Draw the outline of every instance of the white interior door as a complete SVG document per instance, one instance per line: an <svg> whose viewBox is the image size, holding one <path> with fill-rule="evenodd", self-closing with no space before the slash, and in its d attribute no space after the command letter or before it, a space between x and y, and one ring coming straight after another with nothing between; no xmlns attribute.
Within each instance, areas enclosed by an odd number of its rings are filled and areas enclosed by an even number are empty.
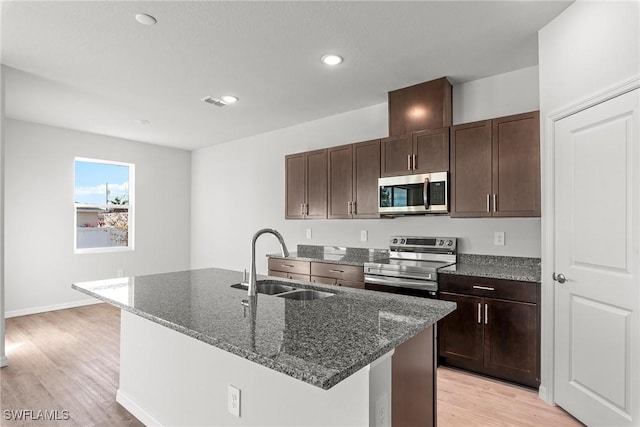
<svg viewBox="0 0 640 427"><path fill-rule="evenodd" d="M636 426L640 425L640 288L640 153L638 112L640 103L639 88L557 121L554 128L555 154L555 275L563 274L555 283L555 353L554 380L555 402L589 426Z"/></svg>

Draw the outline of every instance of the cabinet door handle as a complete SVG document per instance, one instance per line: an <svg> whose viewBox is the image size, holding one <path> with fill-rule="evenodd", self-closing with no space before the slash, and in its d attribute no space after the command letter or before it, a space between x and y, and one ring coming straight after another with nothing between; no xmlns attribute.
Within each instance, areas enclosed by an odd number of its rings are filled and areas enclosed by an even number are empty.
<svg viewBox="0 0 640 427"><path fill-rule="evenodd" d="M353 214L357 214L357 206L355 201L353 201L351 207L352 205L352 209L351 213Z"/></svg>
<svg viewBox="0 0 640 427"><path fill-rule="evenodd" d="M413 154L412 158L413 160L413 170L417 169L416 168L416 154Z"/></svg>
<svg viewBox="0 0 640 427"><path fill-rule="evenodd" d="M487 201L486 208L487 212L490 212L490 194L487 194Z"/></svg>
<svg viewBox="0 0 640 427"><path fill-rule="evenodd" d="M338 273L344 273L344 271L342 270L330 269L329 272Z"/></svg>
<svg viewBox="0 0 640 427"><path fill-rule="evenodd" d="M481 290L493 291L496 289L492 287L490 287L477 285L473 285L473 287L471 288Z"/></svg>
<svg viewBox="0 0 640 427"><path fill-rule="evenodd" d="M350 202L348 202L348 212L346 213L351 214L352 212L352 203Z"/></svg>
<svg viewBox="0 0 640 427"><path fill-rule="evenodd" d="M485 303L484 310L484 321L485 325L488 324L488 304Z"/></svg>
<svg viewBox="0 0 640 427"><path fill-rule="evenodd" d="M482 321L481 316L482 318L481 309L481 303L478 303L478 312L477 310L478 316L478 321L477 319L478 324L481 324Z"/></svg>
<svg viewBox="0 0 640 427"><path fill-rule="evenodd" d="M282 264L281 267L286 268L294 268L294 265Z"/></svg>
<svg viewBox="0 0 640 427"><path fill-rule="evenodd" d="M301 216L302 215L304 215L304 204L305 203L301 204L300 209Z"/></svg>
<svg viewBox="0 0 640 427"><path fill-rule="evenodd" d="M411 154L407 155L407 169L410 170L411 170L411 155L409 155Z"/></svg>
<svg viewBox="0 0 640 427"><path fill-rule="evenodd" d="M497 195L495 194L493 194L493 212L496 212L497 210Z"/></svg>
<svg viewBox="0 0 640 427"><path fill-rule="evenodd" d="M305 204L305 214L308 215L309 213L309 205L307 204Z"/></svg>

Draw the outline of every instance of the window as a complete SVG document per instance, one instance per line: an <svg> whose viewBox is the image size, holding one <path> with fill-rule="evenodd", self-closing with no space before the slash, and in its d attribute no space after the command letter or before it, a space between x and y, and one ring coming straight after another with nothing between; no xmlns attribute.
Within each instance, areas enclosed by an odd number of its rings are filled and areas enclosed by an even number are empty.
<svg viewBox="0 0 640 427"><path fill-rule="evenodd" d="M76 158L74 166L75 238L75 253L85 253L106 252L128 250L133 250L134 172L134 164L82 158Z"/></svg>

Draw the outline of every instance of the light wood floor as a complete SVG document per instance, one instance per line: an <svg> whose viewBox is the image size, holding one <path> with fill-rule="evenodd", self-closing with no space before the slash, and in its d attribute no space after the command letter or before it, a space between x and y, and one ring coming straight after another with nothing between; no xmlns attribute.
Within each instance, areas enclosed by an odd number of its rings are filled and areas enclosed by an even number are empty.
<svg viewBox="0 0 640 427"><path fill-rule="evenodd" d="M1 396L0 426L98 426L102 427L143 426L140 422L115 402L119 371L119 310L106 304L90 306L6 319L6 340L9 365L0 371ZM578 422L559 408L545 405L532 390L443 367L438 369L438 427L460 426L581 426ZM69 411L70 420L56 422L7 420L5 410L37 410Z"/></svg>

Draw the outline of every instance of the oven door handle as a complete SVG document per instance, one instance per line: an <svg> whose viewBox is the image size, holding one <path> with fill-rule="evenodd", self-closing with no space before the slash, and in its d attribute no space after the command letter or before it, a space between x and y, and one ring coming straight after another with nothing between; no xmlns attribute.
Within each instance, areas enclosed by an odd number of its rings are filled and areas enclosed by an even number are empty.
<svg viewBox="0 0 640 427"><path fill-rule="evenodd" d="M423 198L424 206L426 210L429 210L430 205L429 196L429 178L425 178L424 182L423 193Z"/></svg>
<svg viewBox="0 0 640 427"><path fill-rule="evenodd" d="M432 281L409 279L405 278L385 277L365 275L365 283L383 285L397 287L403 287L417 289L422 289L432 291L437 291L437 283Z"/></svg>

